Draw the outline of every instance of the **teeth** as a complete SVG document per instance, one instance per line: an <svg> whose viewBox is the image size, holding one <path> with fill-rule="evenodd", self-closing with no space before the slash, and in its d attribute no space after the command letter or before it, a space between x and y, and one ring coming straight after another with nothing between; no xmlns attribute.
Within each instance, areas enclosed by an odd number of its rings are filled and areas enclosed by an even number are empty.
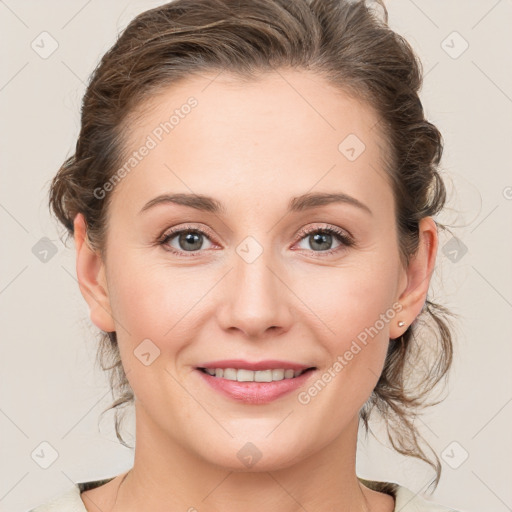
<svg viewBox="0 0 512 512"><path fill-rule="evenodd" d="M219 368L213 369L207 368L205 370L209 375L235 381L244 382L270 382L297 377L302 374L305 370L301 370L295 371L291 369L272 369L256 371L241 369L228 368L224 369Z"/></svg>

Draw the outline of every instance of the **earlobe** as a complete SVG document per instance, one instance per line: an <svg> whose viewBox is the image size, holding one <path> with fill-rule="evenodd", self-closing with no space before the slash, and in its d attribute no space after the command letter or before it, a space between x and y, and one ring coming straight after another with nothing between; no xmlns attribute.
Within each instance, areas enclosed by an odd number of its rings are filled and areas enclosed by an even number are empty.
<svg viewBox="0 0 512 512"><path fill-rule="evenodd" d="M99 253L91 248L90 244L87 238L87 233L85 221L83 214L79 213L75 216L74 223L74 236L76 251L76 269L80 290L89 307L91 321L100 329L107 332L111 332L116 330L111 311L110 301L106 284L104 264Z"/></svg>
<svg viewBox="0 0 512 512"><path fill-rule="evenodd" d="M398 321L390 328L390 338L394 339L402 335L405 330L416 318L420 313L424 305L426 300L431 278L434 269L438 245L437 225L431 217L425 217L420 221L419 228L419 239L418 248L415 254L411 258L406 273L406 286L399 296L398 301L402 306L402 310L398 316ZM402 321L403 325L399 325Z"/></svg>

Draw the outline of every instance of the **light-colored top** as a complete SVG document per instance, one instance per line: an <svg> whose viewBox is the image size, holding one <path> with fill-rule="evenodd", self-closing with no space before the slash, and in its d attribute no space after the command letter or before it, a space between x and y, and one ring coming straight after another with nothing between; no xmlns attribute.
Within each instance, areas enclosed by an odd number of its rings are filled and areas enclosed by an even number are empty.
<svg viewBox="0 0 512 512"><path fill-rule="evenodd" d="M458 512L453 509L434 503L423 498L404 487L398 484L394 483L371 481L359 478L360 482L367 487L374 490L387 493L394 497L395 503L394 512ZM67 491L46 503L31 510L28 512L87 512L83 502L80 496L81 492L100 486L108 482L115 477L107 479L78 483Z"/></svg>

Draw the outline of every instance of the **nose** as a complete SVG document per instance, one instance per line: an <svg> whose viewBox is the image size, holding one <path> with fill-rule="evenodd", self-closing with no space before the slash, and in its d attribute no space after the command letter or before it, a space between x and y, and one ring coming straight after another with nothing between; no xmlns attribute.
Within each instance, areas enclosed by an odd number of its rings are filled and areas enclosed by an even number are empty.
<svg viewBox="0 0 512 512"><path fill-rule="evenodd" d="M271 251L264 251L255 261L249 262L235 253L233 259L234 267L226 277L223 291L225 298L217 312L219 321L223 329L227 331L240 331L246 338L254 340L262 339L280 334L289 330L292 323L291 300L293 294L287 286L283 270L279 270L279 265L268 256Z"/></svg>

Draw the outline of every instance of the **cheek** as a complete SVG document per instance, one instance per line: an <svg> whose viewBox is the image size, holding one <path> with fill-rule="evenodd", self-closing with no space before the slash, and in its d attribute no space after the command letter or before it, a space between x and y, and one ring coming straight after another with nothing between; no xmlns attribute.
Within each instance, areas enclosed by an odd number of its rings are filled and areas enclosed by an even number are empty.
<svg viewBox="0 0 512 512"><path fill-rule="evenodd" d="M191 280L180 273L149 263L138 258L125 256L117 262L111 259L111 270L109 274L109 289L112 311L115 319L118 344L125 374L136 397L146 406L153 410L158 409L163 397L172 397L171 403L179 408L186 405L187 396L176 382L175 363L191 334L190 318L187 314L193 303L194 290L186 286Z"/></svg>
<svg viewBox="0 0 512 512"><path fill-rule="evenodd" d="M184 317L190 308L198 286L197 281L189 271L173 271L163 265L148 262L149 258L144 261L134 258L126 257L110 274L111 289L110 294L112 310L118 322L125 325L130 334L140 336L159 339L165 337L179 319Z"/></svg>
<svg viewBox="0 0 512 512"><path fill-rule="evenodd" d="M362 405L375 386L384 364L389 342L389 330L392 322L396 322L397 315L394 292L396 284L396 270L367 262L367 264L334 269L322 273L318 270L308 278L306 285L303 280L297 295L306 298L314 315L308 315L314 320L317 337L320 332L325 333L319 339L328 353L330 374L336 374L334 388L349 386L353 390L350 400L353 407Z"/></svg>
<svg viewBox="0 0 512 512"><path fill-rule="evenodd" d="M168 372L174 374L183 364L182 355L193 340L197 338L206 321L215 314L215 305L210 303L207 293L214 286L219 277L211 272L200 273L192 267L172 268L164 262L151 262L149 257L141 257L135 250L130 256L126 250L126 256L117 262L111 260L111 271L108 277L112 311L115 319L119 345L124 368L135 392L142 396L145 390L153 386L157 390L159 377L165 381L173 381ZM140 372L144 373L144 378L140 378Z"/></svg>
<svg viewBox="0 0 512 512"><path fill-rule="evenodd" d="M396 277L396 271L390 268L386 269L379 265L373 265L362 262L355 265L348 265L337 268L317 269L309 273L307 279L298 279L294 287L298 296L303 297L311 312L325 329L335 340L346 340L356 336L361 332L377 324L378 330L387 333L389 328L389 322L385 322L384 326L378 321L391 307L391 311L387 316L395 312L392 307L395 299Z"/></svg>
<svg viewBox="0 0 512 512"><path fill-rule="evenodd" d="M331 291L327 300L318 294L312 297L316 302L318 314L330 328L324 336L319 339L327 353L324 367L320 369L317 379L297 397L308 413L309 417L316 418L324 427L323 435L328 439L334 438L349 420L356 417L374 389L380 377L385 360L389 343L389 326L395 316L388 290L375 288L371 281L353 281L345 277L338 282L331 281Z"/></svg>

